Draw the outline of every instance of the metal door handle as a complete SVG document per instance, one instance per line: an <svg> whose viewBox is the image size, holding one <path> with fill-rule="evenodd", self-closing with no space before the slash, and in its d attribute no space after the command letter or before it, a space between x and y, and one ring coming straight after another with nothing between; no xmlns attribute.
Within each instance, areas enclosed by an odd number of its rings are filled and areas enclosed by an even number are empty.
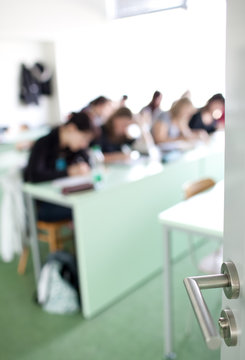
<svg viewBox="0 0 245 360"><path fill-rule="evenodd" d="M224 262L221 267L221 274L219 274L204 276L189 277L184 279L184 283L193 308L201 329L206 343L208 348L212 350L216 349L220 347L221 339L217 331L210 313L201 292L202 289L223 288L227 298L232 299L238 298L240 290L240 286L238 274L235 265L231 262Z"/></svg>

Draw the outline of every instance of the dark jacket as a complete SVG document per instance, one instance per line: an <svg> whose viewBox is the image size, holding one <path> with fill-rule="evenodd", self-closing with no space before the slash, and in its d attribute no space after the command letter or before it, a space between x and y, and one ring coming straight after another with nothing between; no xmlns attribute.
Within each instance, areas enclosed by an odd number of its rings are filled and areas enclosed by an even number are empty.
<svg viewBox="0 0 245 360"><path fill-rule="evenodd" d="M202 120L201 111L200 111L193 115L189 123L189 127L192 129L201 129L205 130L209 133L211 133L215 131L216 129L216 124L215 120L210 124L208 125L204 124Z"/></svg>
<svg viewBox="0 0 245 360"><path fill-rule="evenodd" d="M39 103L40 90L38 82L33 76L30 70L23 64L21 65L20 84L20 92L19 96L21 101L25 104L30 104L34 103L34 104L38 105Z"/></svg>
<svg viewBox="0 0 245 360"><path fill-rule="evenodd" d="M52 95L52 77L51 73L46 66L40 63L35 63L32 68L28 68L23 64L21 65L20 82L20 92L19 97L22 102L27 105L33 103L37 105L39 104L39 97L42 95Z"/></svg>
<svg viewBox="0 0 245 360"><path fill-rule="evenodd" d="M60 178L67 176L67 167L72 164L82 161L89 162L87 154L85 150L81 150L77 152L71 152L68 148L62 149L59 143L59 128L55 128L47 135L39 139L34 145L31 151L29 159L28 164L24 172L24 180L30 182L37 182L48 181Z"/></svg>

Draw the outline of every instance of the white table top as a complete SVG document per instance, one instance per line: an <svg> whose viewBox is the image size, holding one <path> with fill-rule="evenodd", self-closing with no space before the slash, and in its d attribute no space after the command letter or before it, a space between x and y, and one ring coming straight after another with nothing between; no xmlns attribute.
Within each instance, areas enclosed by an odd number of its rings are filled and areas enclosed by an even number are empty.
<svg viewBox="0 0 245 360"><path fill-rule="evenodd" d="M203 144L192 150L184 154L178 160L168 164L163 164L155 162L150 162L146 159L142 159L134 164L128 165L123 165L115 164L106 167L103 184L96 191L96 193L103 193L127 184L139 181L152 176L157 176L161 175L164 176L164 172L167 171L168 167L177 166L181 163L187 163L201 159L209 156L217 152L222 154L224 149L223 145L224 133L216 134L214 135L208 144ZM62 180L64 185L68 180L68 183L74 183L83 179L75 179L61 180L53 182L35 183L36 184L26 183L23 184L23 191L36 198L42 200L47 200L54 201L58 204L66 206L73 206L80 202L81 198L85 199L85 196L93 196L94 191L89 191L65 195L61 193Z"/></svg>
<svg viewBox="0 0 245 360"><path fill-rule="evenodd" d="M159 220L161 224L174 228L197 232L204 232L208 235L218 237L223 237L223 224L224 202L224 182L220 181L211 189L195 196L187 200L183 201L159 214Z"/></svg>
<svg viewBox="0 0 245 360"><path fill-rule="evenodd" d="M64 186L81 184L82 183L91 181L91 178L87 177L83 177L65 178L53 181L38 183L24 183L22 187L23 191L37 199L44 200L49 200L61 205L68 206L74 206L86 197L94 196L94 194L100 194L112 191L113 189L117 189L122 186L123 187L128 184L143 180L153 176L157 176L163 173L164 166L160 163L151 162L147 163L140 163L140 162L130 166L122 165L111 165L107 166L104 175L104 179L101 185L98 186L95 191L91 190L65 195L62 194L61 189Z"/></svg>

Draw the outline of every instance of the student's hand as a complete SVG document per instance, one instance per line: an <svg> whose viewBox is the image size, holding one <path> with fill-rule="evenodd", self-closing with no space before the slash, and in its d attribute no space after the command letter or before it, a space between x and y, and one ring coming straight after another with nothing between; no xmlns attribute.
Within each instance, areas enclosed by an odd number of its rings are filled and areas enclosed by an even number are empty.
<svg viewBox="0 0 245 360"><path fill-rule="evenodd" d="M198 138L203 141L206 142L208 142L210 139L210 137L208 133L204 130L198 130L197 135L198 133Z"/></svg>
<svg viewBox="0 0 245 360"><path fill-rule="evenodd" d="M67 170L68 174L68 176L72 176L85 175L89 173L90 172L90 168L88 164L84 162L81 162L81 163L70 165Z"/></svg>
<svg viewBox="0 0 245 360"><path fill-rule="evenodd" d="M105 159L105 163L123 162L126 162L130 160L131 158L131 152L130 152L126 154L122 152L114 152L112 153L108 153L104 154Z"/></svg>

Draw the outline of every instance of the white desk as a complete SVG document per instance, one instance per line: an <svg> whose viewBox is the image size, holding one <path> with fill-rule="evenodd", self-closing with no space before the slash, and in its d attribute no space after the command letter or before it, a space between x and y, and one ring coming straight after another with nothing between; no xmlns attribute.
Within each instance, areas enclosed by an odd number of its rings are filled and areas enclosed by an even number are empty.
<svg viewBox="0 0 245 360"><path fill-rule="evenodd" d="M32 209L34 198L69 207L72 209L74 222L76 251L78 262L78 270L80 289L82 296L82 310L84 317L88 318L99 312L162 269L161 234L156 218L159 212L179 202L182 198L182 184L187 181L195 180L203 176L210 176L218 180L223 177L223 145L214 143L186 153L176 161L165 165L153 163L138 163L133 166L108 166L104 183L98 190L72 194L65 196L52 182L37 184L23 184L23 190L28 198L32 245L35 275L38 281L41 265L35 226L35 220Z"/></svg>
<svg viewBox="0 0 245 360"><path fill-rule="evenodd" d="M192 233L206 236L213 239L222 239L223 233L224 186L223 181L220 181L210 190L195 196L176 205L160 213L159 220L163 227L164 267L164 343L165 345L164 349L166 358L173 358L174 354L173 343L173 331L172 324L173 320L172 311L172 283L171 260L171 243L170 232L175 229Z"/></svg>
<svg viewBox="0 0 245 360"><path fill-rule="evenodd" d="M86 191L68 195L63 195L58 187L52 182L37 184L23 184L23 190L27 196L28 211L31 228L31 242L36 280L38 280L41 266L33 208L33 199L38 199L72 208L74 224L76 252L78 263L79 282L82 301L82 312L85 318L91 317L109 305L124 294L161 269L162 261L160 250L161 243L158 237L158 229L156 221L156 217L163 205L165 196L161 190L164 179L164 167L160 164L138 164L134 166L111 166L107 168L104 183L96 190Z"/></svg>

